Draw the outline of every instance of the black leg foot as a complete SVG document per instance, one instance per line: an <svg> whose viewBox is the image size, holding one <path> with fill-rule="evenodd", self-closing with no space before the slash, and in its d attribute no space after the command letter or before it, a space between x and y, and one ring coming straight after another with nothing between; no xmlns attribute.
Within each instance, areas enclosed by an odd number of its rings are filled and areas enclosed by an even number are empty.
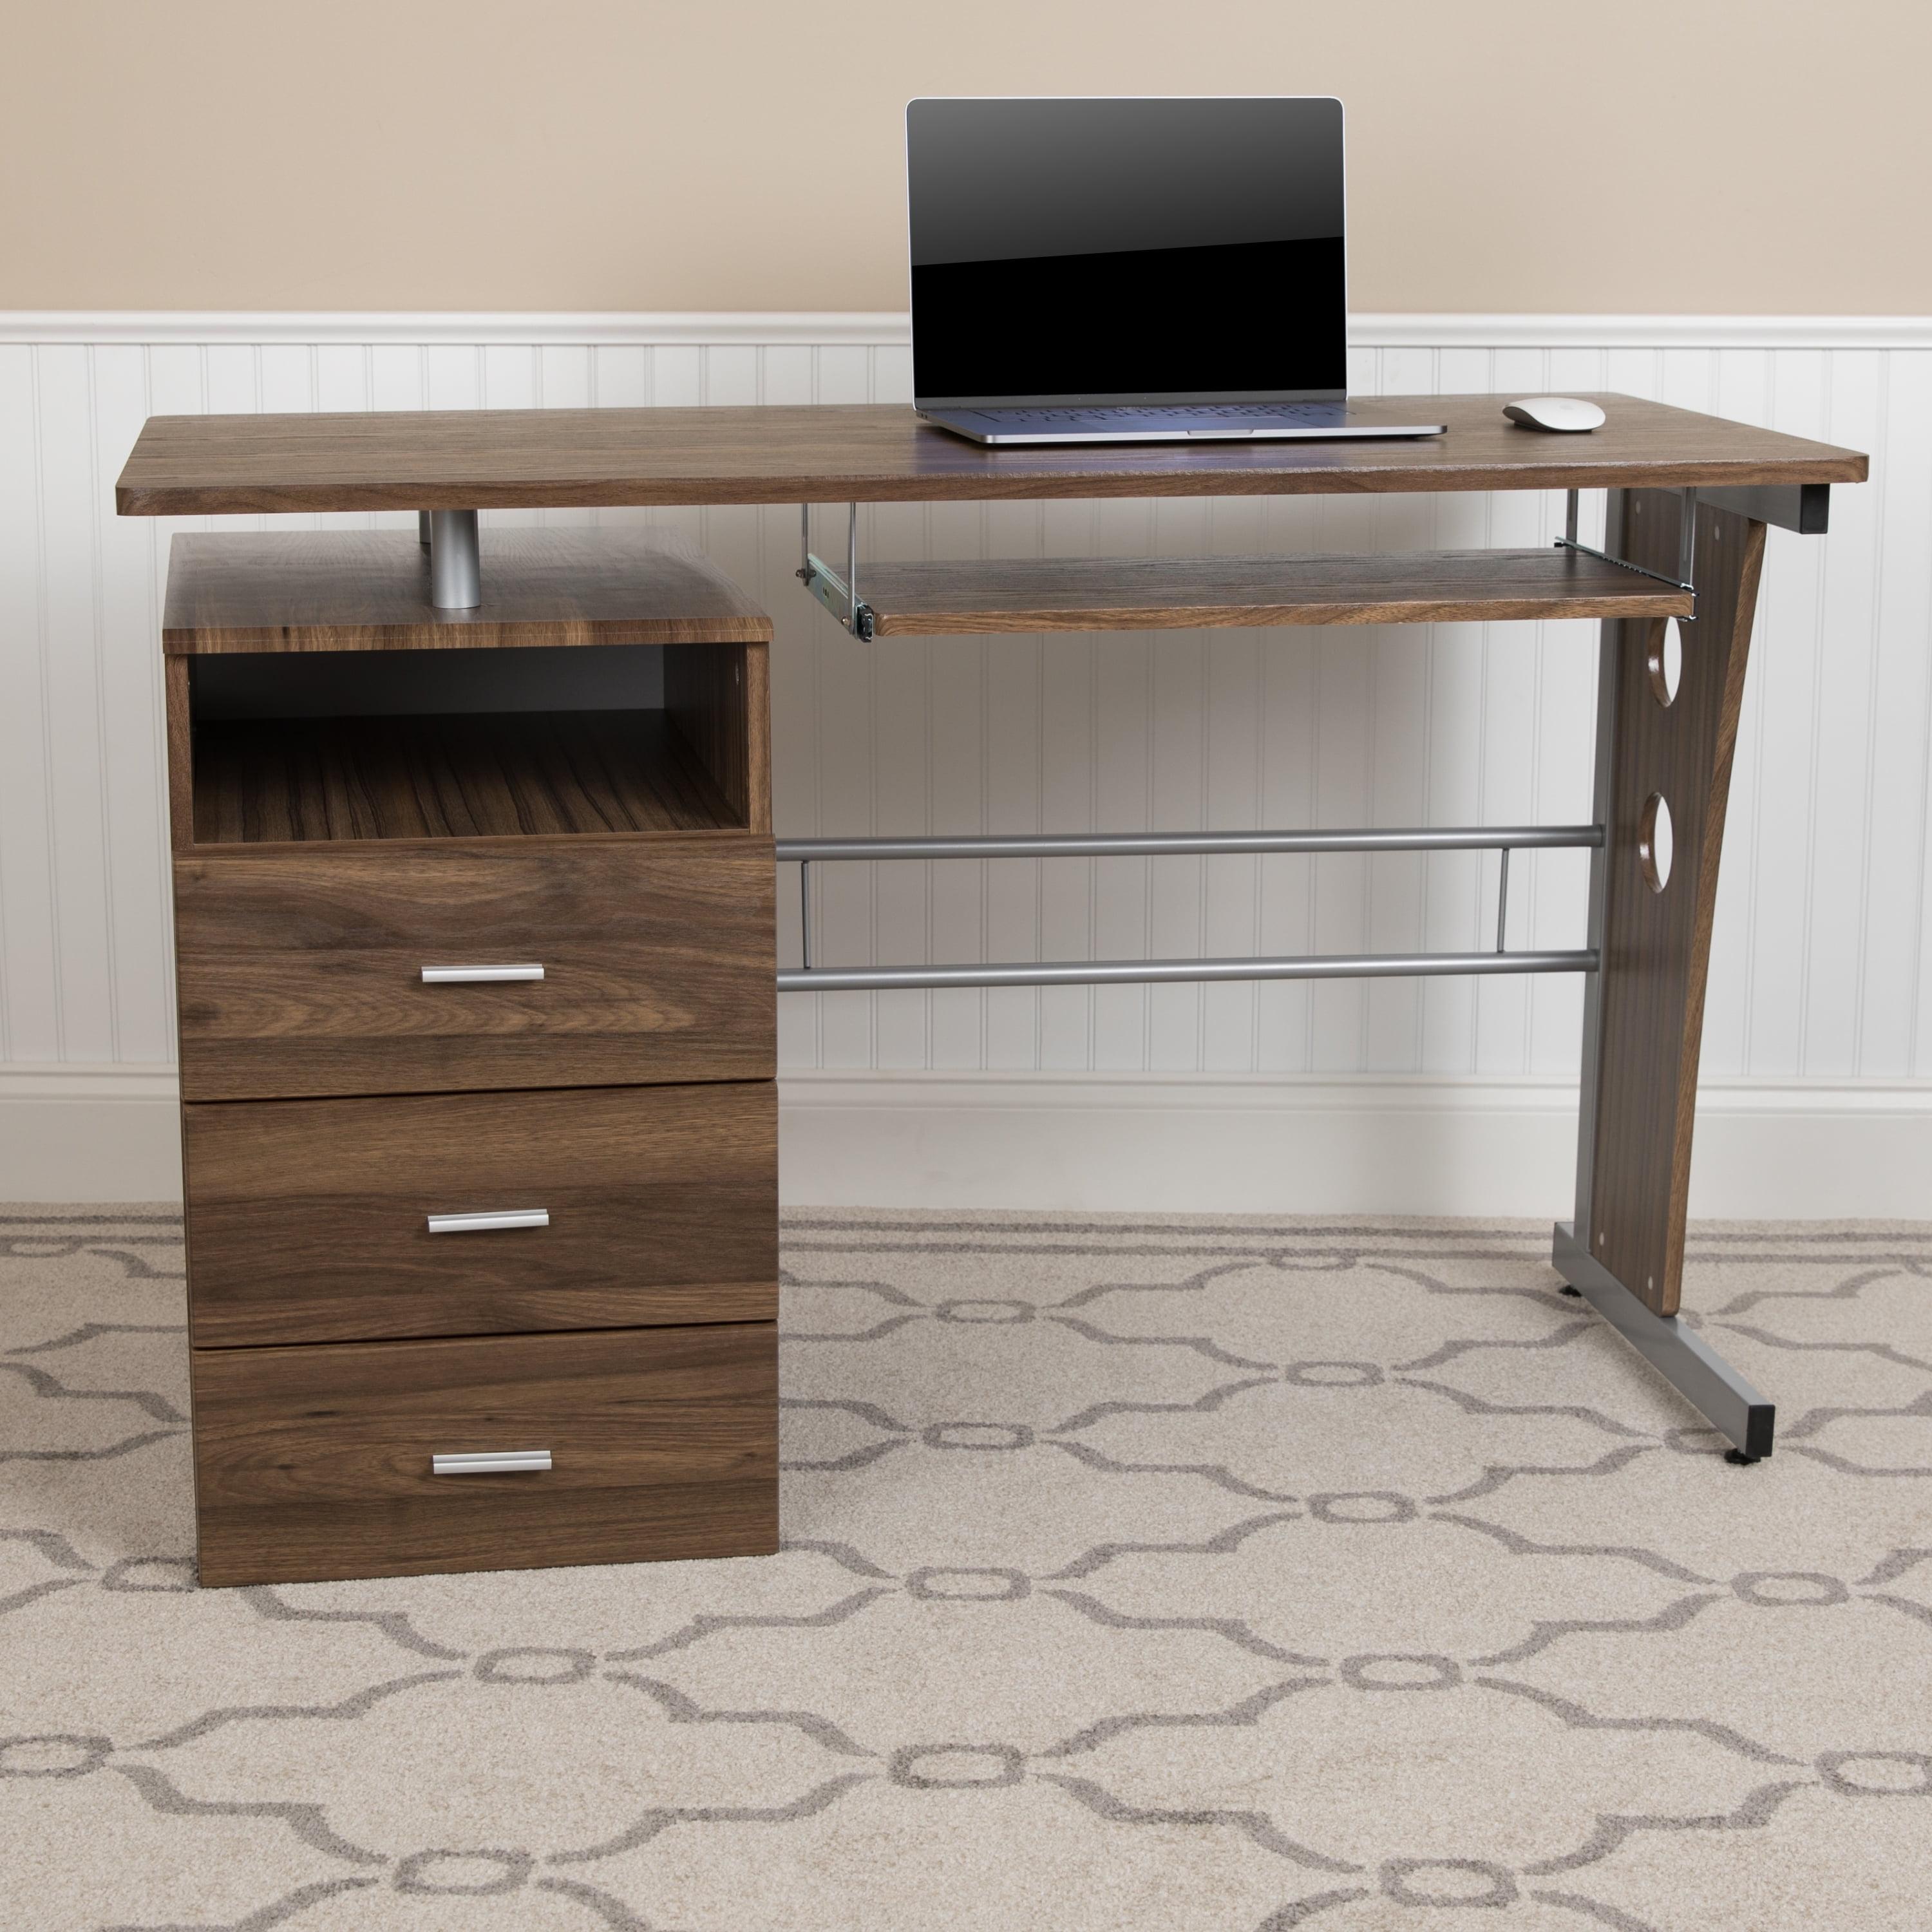
<svg viewBox="0 0 1932 1932"><path fill-rule="evenodd" d="M1562 1287L1559 1292L1565 1296L1576 1298L1582 1298L1582 1292L1579 1288L1566 1284Z"/></svg>
<svg viewBox="0 0 1932 1932"><path fill-rule="evenodd" d="M1738 1448L1732 1448L1725 1451L1725 1459L1728 1462L1741 1466L1754 1466L1762 1460L1762 1456L1747 1454Z"/></svg>

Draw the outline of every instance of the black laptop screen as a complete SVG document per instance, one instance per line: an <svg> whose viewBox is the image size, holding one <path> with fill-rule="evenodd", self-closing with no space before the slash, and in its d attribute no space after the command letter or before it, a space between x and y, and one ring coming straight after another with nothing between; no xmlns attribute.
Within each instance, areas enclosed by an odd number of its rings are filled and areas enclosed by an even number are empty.
<svg viewBox="0 0 1932 1932"><path fill-rule="evenodd" d="M1248 399L1339 394L1346 387L1342 106L1332 98L924 99L908 108L914 391L920 400L1108 401L1172 398Z"/></svg>

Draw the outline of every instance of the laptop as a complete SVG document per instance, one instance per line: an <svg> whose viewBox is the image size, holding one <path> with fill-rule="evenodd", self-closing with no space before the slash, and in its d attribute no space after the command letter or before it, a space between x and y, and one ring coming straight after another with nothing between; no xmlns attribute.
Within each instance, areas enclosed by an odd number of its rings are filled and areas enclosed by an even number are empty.
<svg viewBox="0 0 1932 1932"><path fill-rule="evenodd" d="M907 116L914 406L926 422L986 445L1428 436L1444 433L1443 422L1414 421L1347 399L1342 105L1329 98L927 98L910 102Z"/></svg>

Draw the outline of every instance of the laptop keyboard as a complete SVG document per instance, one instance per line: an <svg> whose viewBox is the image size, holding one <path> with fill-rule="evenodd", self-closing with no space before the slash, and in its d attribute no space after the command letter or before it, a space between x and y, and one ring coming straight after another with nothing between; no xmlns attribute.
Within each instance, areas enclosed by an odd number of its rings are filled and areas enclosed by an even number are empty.
<svg viewBox="0 0 1932 1932"><path fill-rule="evenodd" d="M1002 407L970 412L996 417L1000 424L1104 427L1126 415L1140 420L1197 422L1202 420L1331 423L1342 411L1342 405L1330 402L1291 402L1208 405L1144 406L1125 404L1082 407Z"/></svg>

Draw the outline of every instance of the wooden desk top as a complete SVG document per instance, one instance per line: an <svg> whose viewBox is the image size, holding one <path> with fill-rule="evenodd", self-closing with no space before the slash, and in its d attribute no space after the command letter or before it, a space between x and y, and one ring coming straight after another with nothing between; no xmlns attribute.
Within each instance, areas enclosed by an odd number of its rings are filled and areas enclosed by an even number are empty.
<svg viewBox="0 0 1932 1932"><path fill-rule="evenodd" d="M1445 420L1446 436L1384 442L1112 445L986 449L920 423L908 406L846 406L490 411L158 417L148 422L116 485L121 514L300 512L338 510L967 500L1817 484L1864 481L1868 465L1863 454L1635 398L1603 394L1607 423L1587 435L1556 435L1517 428L1500 414L1507 395L1381 398L1360 405L1399 421Z"/></svg>

